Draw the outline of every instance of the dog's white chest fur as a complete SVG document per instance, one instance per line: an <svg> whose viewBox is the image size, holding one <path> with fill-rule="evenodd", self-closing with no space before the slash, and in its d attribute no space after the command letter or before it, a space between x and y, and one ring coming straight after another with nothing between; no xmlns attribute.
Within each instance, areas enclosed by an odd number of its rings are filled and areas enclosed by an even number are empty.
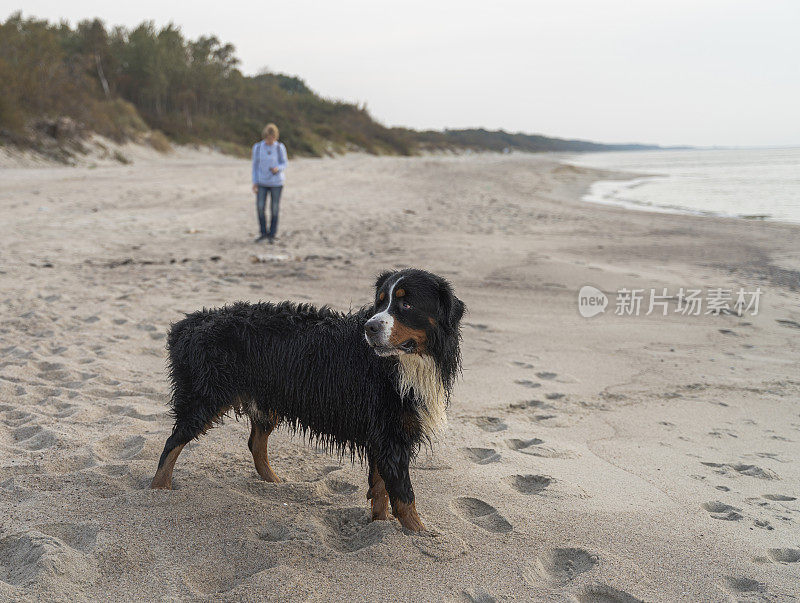
<svg viewBox="0 0 800 603"><path fill-rule="evenodd" d="M400 396L406 396L413 390L419 403L419 407L422 431L429 437L444 428L447 422L446 409L446 394L434 361L431 357L413 354L399 355L399 377L398 384Z"/></svg>

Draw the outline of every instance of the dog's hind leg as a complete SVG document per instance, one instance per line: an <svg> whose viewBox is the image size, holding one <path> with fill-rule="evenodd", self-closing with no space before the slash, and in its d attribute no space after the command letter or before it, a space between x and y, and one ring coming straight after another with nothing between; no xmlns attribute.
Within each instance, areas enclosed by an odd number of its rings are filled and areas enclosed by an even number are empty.
<svg viewBox="0 0 800 603"><path fill-rule="evenodd" d="M172 475L175 463L184 446L197 434L189 435L186 430L180 429L176 426L171 436L168 438L161 456L159 462L157 471L151 483L151 489L172 489Z"/></svg>
<svg viewBox="0 0 800 603"><path fill-rule="evenodd" d="M172 489L172 475L176 460L184 447L188 442L207 432L224 414L229 407L222 407L203 424L179 418L176 422L171 435L167 440L159 462L157 471L151 483L151 489Z"/></svg>
<svg viewBox="0 0 800 603"><path fill-rule="evenodd" d="M370 465L368 477L369 489L367 493L367 498L371 500L371 506L372 520L387 520L389 517L388 511L389 503L389 498L384 481L380 474L374 461L370 460L369 467Z"/></svg>
<svg viewBox="0 0 800 603"><path fill-rule="evenodd" d="M251 433L248 442L248 446L252 454L256 470L260 477L266 481L278 483L282 481L275 473L270 466L268 458L267 446L268 438L275 426L275 423L271 421L264 425L258 420L251 418Z"/></svg>

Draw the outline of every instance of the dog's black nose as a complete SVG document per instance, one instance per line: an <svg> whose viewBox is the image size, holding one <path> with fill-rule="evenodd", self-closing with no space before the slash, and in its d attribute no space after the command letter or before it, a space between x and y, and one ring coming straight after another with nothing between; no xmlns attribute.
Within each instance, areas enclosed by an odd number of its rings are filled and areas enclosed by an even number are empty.
<svg viewBox="0 0 800 603"><path fill-rule="evenodd" d="M365 325L366 332L369 334L377 334L381 329L382 324L380 320L372 318Z"/></svg>

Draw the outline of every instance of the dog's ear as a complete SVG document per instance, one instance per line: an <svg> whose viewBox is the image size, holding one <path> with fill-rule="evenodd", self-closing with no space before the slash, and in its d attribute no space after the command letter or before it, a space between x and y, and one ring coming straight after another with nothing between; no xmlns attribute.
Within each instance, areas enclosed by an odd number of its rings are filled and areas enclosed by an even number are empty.
<svg viewBox="0 0 800 603"><path fill-rule="evenodd" d="M376 291L381 288L388 278L392 276L396 272L392 271L383 271L377 278L375 283L375 287Z"/></svg>
<svg viewBox="0 0 800 603"><path fill-rule="evenodd" d="M441 311L441 318L443 323L453 330L457 329L459 323L466 309L465 305L460 299L455 296L449 283L442 283L439 288L439 292Z"/></svg>

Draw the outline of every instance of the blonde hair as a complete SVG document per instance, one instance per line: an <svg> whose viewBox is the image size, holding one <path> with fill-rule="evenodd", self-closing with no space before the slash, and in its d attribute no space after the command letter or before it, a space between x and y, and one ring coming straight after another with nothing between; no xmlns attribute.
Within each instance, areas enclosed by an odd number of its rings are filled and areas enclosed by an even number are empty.
<svg viewBox="0 0 800 603"><path fill-rule="evenodd" d="M277 126L273 123L268 123L262 130L261 134L262 138L266 138L270 134L274 136L276 140L279 138L279 130Z"/></svg>

